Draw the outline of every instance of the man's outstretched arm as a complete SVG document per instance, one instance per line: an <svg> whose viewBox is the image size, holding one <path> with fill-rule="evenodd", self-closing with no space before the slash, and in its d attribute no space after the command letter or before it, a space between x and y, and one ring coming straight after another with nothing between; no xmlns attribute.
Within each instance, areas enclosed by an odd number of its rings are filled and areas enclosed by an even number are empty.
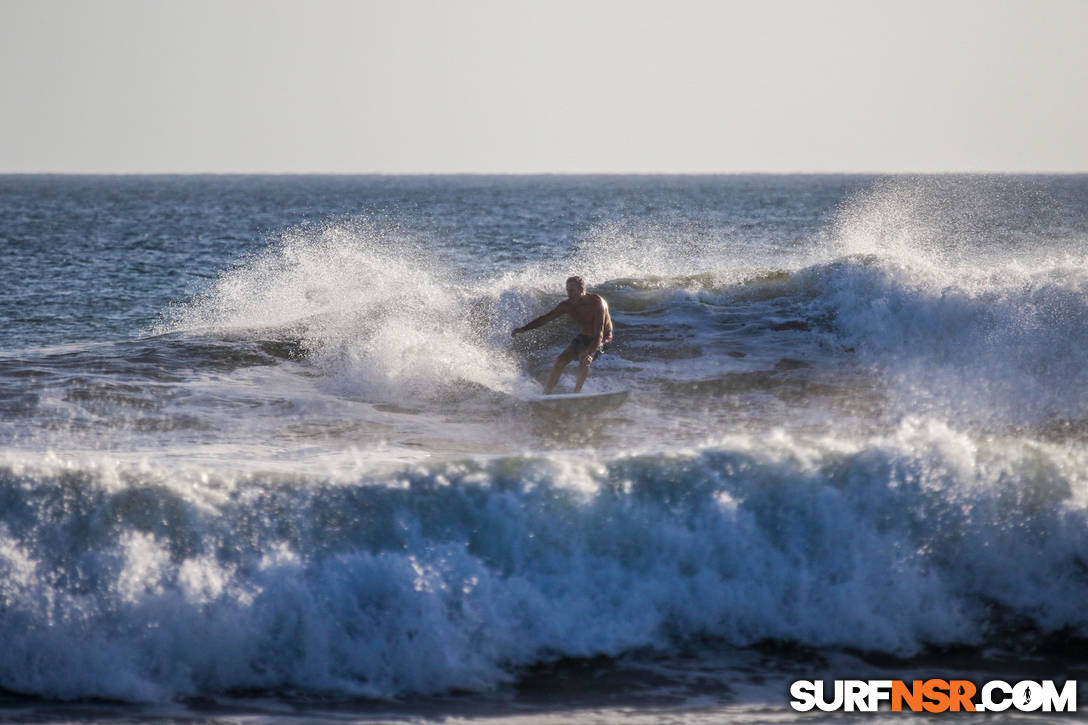
<svg viewBox="0 0 1088 725"><path fill-rule="evenodd" d="M541 326L563 315L566 311L568 303L564 301L551 311L531 321L522 327L516 328L511 332L511 337L516 335Z"/></svg>

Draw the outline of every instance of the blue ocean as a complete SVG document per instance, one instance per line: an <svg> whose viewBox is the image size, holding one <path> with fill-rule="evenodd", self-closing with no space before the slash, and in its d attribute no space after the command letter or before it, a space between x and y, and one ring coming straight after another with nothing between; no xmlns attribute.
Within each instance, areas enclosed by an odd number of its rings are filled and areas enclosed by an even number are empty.
<svg viewBox="0 0 1088 725"><path fill-rule="evenodd" d="M1082 679L1088 692L1088 176L756 176L0 176L0 718L34 720L513 722L524 723L791 722L789 682L801 678ZM609 302L616 340L592 367L584 393L630 391L609 404L533 402L555 358L578 330L561 320L512 339L510 331L557 305L572 274ZM559 383L569 393L576 366Z"/></svg>

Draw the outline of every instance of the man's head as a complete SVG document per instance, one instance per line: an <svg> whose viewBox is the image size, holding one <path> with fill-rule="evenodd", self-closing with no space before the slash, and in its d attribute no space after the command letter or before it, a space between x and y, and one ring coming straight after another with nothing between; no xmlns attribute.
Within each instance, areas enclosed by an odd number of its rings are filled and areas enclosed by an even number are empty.
<svg viewBox="0 0 1088 725"><path fill-rule="evenodd" d="M578 297L585 293L585 284L583 279L579 276L571 276L566 281L566 290L569 298L573 299Z"/></svg>

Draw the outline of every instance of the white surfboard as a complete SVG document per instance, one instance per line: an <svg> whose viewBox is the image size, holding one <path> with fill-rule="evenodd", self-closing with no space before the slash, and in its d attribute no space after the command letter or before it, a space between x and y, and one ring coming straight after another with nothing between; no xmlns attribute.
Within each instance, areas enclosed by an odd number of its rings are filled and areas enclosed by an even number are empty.
<svg viewBox="0 0 1088 725"><path fill-rule="evenodd" d="M624 403L630 395L630 390L617 390L593 393L571 393L546 395L542 394L530 396L525 400L531 405L538 408L569 409L579 409L583 407L599 410L615 408Z"/></svg>

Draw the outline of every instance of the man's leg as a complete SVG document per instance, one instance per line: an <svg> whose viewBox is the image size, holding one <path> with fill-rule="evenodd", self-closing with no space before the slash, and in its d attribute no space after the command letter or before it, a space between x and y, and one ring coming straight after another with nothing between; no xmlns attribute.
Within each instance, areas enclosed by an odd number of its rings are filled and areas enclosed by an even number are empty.
<svg viewBox="0 0 1088 725"><path fill-rule="evenodd" d="M550 394L557 384L563 370L567 364L576 358L576 353L572 352L572 348L568 347L557 358L544 389L544 394Z"/></svg>
<svg viewBox="0 0 1088 725"><path fill-rule="evenodd" d="M576 385L574 389L574 393L580 393L589 371L590 366L583 361L581 361L577 373Z"/></svg>

